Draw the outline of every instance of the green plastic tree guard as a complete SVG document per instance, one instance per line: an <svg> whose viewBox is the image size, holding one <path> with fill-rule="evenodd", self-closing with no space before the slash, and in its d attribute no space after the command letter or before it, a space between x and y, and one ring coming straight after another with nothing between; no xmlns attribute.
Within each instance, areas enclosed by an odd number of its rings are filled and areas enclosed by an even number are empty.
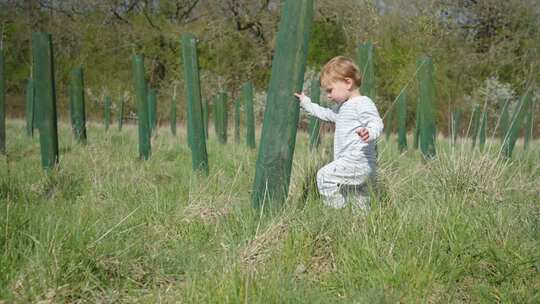
<svg viewBox="0 0 540 304"><path fill-rule="evenodd" d="M462 109L455 109L452 113L452 130L451 128L452 136L452 142L454 146L457 142L458 137L460 133L460 125L463 113Z"/></svg>
<svg viewBox="0 0 540 304"><path fill-rule="evenodd" d="M87 143L86 124L85 102L84 87L84 80L83 69L79 67L72 70L71 75L72 111L73 128L74 136L77 142L83 144Z"/></svg>
<svg viewBox="0 0 540 304"><path fill-rule="evenodd" d="M391 135L393 127L393 114L394 110L391 108L390 107L386 113L386 121L384 125L385 135L387 142L390 138L390 134Z"/></svg>
<svg viewBox="0 0 540 304"><path fill-rule="evenodd" d="M524 145L524 150L528 149L530 141L533 139L534 119L534 101L529 102L529 108L526 114L525 121Z"/></svg>
<svg viewBox="0 0 540 304"><path fill-rule="evenodd" d="M242 93L244 101L244 105L246 133L246 143L249 148L253 149L256 147L255 128L254 106L253 101L253 86L251 81L247 81L243 86Z"/></svg>
<svg viewBox="0 0 540 304"><path fill-rule="evenodd" d="M241 112L240 97L237 97L235 100L235 118L234 122L235 122L234 126L235 126L234 132L235 136L234 135L235 143L237 143L237 145L240 141L240 127L241 117L240 119Z"/></svg>
<svg viewBox="0 0 540 304"><path fill-rule="evenodd" d="M226 92L222 92L223 107L222 116L223 125L222 132L223 133L222 137L224 137L226 143L228 136L228 119L229 115L228 108L229 98L227 93Z"/></svg>
<svg viewBox="0 0 540 304"><path fill-rule="evenodd" d="M402 152L407 149L407 139L406 116L407 115L406 106L407 92L405 90L398 96L396 104L396 109L398 124L398 139L397 137L399 151Z"/></svg>
<svg viewBox="0 0 540 304"><path fill-rule="evenodd" d="M148 92L148 103L149 111L148 109L149 117L149 125L151 134L156 132L157 126L157 92L154 88L150 88Z"/></svg>
<svg viewBox="0 0 540 304"><path fill-rule="evenodd" d="M226 144L227 140L227 127L228 123L227 118L227 103L228 97L227 93L223 92L219 92L216 97L214 107L214 120L216 133L218 140L219 144Z"/></svg>
<svg viewBox="0 0 540 304"><path fill-rule="evenodd" d="M188 118L186 122L187 122L186 129L187 127L187 140L188 146L191 150L192 148L192 141L193 141L192 137L193 137L192 133L193 127L191 126L192 122L193 121L189 119L189 117L185 116ZM186 106L186 111L189 111L189 101ZM202 103L201 105L201 112L202 110ZM186 93L187 95L187 92Z"/></svg>
<svg viewBox="0 0 540 304"><path fill-rule="evenodd" d="M487 109L485 109L482 114L480 126L479 135L479 147L481 151L483 151L485 144L486 140L487 124L488 117L488 113Z"/></svg>
<svg viewBox="0 0 540 304"><path fill-rule="evenodd" d="M520 100L512 116L508 130L505 136L505 140L502 148L503 156L507 159L511 157L514 148L521 129L523 121L530 103L532 102L532 98L531 91L527 90Z"/></svg>
<svg viewBox="0 0 540 304"><path fill-rule="evenodd" d="M421 121L421 105L418 101L417 103L415 115L415 128L413 136L413 148L418 150L419 146L421 129L422 124Z"/></svg>
<svg viewBox="0 0 540 304"><path fill-rule="evenodd" d="M34 81L30 78L27 83L26 90L26 105L25 109L26 123L26 130L27 136L33 137L34 125L34 99L35 101L34 94Z"/></svg>
<svg viewBox="0 0 540 304"><path fill-rule="evenodd" d="M309 150L312 151L318 149L320 142L320 120L315 117L310 117L308 129L310 141L309 142ZM320 104L320 83L318 79L313 79L311 82L310 95L313 103Z"/></svg>
<svg viewBox="0 0 540 304"><path fill-rule="evenodd" d="M506 135L508 131L510 115L509 114L510 99L502 99L502 97L499 101L499 106L501 110L500 116L499 119L499 135L501 139L502 142L506 141L505 140L505 135Z"/></svg>
<svg viewBox="0 0 540 304"><path fill-rule="evenodd" d="M5 89L5 66L4 53L3 49L0 49L0 154L6 154L6 109L5 94L6 96Z"/></svg>
<svg viewBox="0 0 540 304"><path fill-rule="evenodd" d="M418 81L419 103L421 120L420 135L419 142L422 153L425 159L431 159L435 157L436 153L435 145L436 135L435 112L436 114L435 105L435 90L433 80L433 69L432 58L425 57L420 59L417 61L418 75L417 73Z"/></svg>
<svg viewBox="0 0 540 304"><path fill-rule="evenodd" d="M123 96L119 99L120 101L118 115L118 131L121 131L123 126L124 109L125 103L124 96Z"/></svg>
<svg viewBox="0 0 540 304"><path fill-rule="evenodd" d="M265 111L252 195L252 205L256 208L262 208L267 201L267 207L275 206L286 201L288 193L299 115L299 104L293 94L302 90L304 74L313 18L313 0L285 0L282 6L282 14L276 41L275 54L273 61Z"/></svg>
<svg viewBox="0 0 540 304"><path fill-rule="evenodd" d="M56 99L55 88L52 36L48 33L39 32L32 34L32 50L34 67L33 71L34 73L36 104L36 113L39 113L38 118L38 125L40 137L40 145L42 164L43 169L52 169L59 163L59 156L57 126Z"/></svg>
<svg viewBox="0 0 540 304"><path fill-rule="evenodd" d="M220 127L219 116L220 118L219 109L218 103L220 102L219 98L220 99L219 93L217 93L213 98L213 107L212 105L213 116L214 130L216 138L219 138L220 131L219 129Z"/></svg>
<svg viewBox="0 0 540 304"><path fill-rule="evenodd" d="M69 107L70 115L70 120L73 134L74 134L75 137L75 129L74 110L74 88L73 79L70 79L70 82L68 86Z"/></svg>
<svg viewBox="0 0 540 304"><path fill-rule="evenodd" d="M362 75L362 83L360 89L361 94L369 97L373 99L375 98L375 78L373 58L373 45L370 41L359 45L357 49L357 62Z"/></svg>
<svg viewBox="0 0 540 304"><path fill-rule="evenodd" d="M204 129L205 139L208 139L209 134L208 133L209 115L209 109L208 100L206 97L205 101L202 102L203 120L203 125Z"/></svg>
<svg viewBox="0 0 540 304"><path fill-rule="evenodd" d="M133 57L134 75L134 79L135 93L137 104L138 123L139 151L139 157L144 160L150 159L151 151L151 134L149 126L147 94L146 91L146 84L144 74L144 59L143 55L136 55Z"/></svg>
<svg viewBox="0 0 540 304"><path fill-rule="evenodd" d="M188 131L191 135L189 141L192 152L192 167L194 171L198 171L208 175L208 160L204 130L201 96L200 81L198 63L196 40L195 35L188 33L184 33L181 38L182 52L182 60L184 68L185 89L186 95L187 105Z"/></svg>
<svg viewBox="0 0 540 304"><path fill-rule="evenodd" d="M473 109L473 110L471 118L471 127L470 134L472 142L472 146L474 149L479 132L481 114L479 105L475 105Z"/></svg>
<svg viewBox="0 0 540 304"><path fill-rule="evenodd" d="M170 112L170 125L171 131L173 135L176 135L177 127L177 121L176 123L177 117L177 112L176 105L177 107L176 93L176 89L175 91L172 98L171 97Z"/></svg>
<svg viewBox="0 0 540 304"><path fill-rule="evenodd" d="M112 101L110 96L106 96L105 98L104 105L104 118L105 130L107 131L109 129L111 121L111 109Z"/></svg>

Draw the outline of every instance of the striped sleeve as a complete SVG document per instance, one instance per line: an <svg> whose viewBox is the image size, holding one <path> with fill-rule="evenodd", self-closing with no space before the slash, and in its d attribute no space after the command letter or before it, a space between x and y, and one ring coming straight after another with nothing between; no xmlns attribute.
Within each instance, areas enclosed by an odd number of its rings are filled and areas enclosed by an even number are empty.
<svg viewBox="0 0 540 304"><path fill-rule="evenodd" d="M304 110L310 114L310 115L318 118L322 120L331 122L335 122L337 118L337 113L332 110L328 108L322 107L315 103L312 103L310 98L306 96L306 97L302 98L300 104Z"/></svg>

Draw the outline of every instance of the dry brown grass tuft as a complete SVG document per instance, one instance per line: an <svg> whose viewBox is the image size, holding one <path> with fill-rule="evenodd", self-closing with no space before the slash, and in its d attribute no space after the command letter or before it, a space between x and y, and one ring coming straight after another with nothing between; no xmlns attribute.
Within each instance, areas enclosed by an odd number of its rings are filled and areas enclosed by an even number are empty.
<svg viewBox="0 0 540 304"><path fill-rule="evenodd" d="M231 211L230 207L226 204L220 204L213 206L208 202L198 201L194 201L183 210L183 220L188 223L189 223L195 220L200 220L206 223L215 222L221 217L230 213Z"/></svg>
<svg viewBox="0 0 540 304"><path fill-rule="evenodd" d="M280 246L285 235L289 229L289 224L284 220L282 219L269 225L267 229L262 233L258 235L243 248L240 252L240 262L244 269L250 272L257 272L258 267L268 260L273 250L279 250Z"/></svg>
<svg viewBox="0 0 540 304"><path fill-rule="evenodd" d="M316 276L316 277L336 271L336 263L335 256L333 251L332 240L328 235L324 234L320 234L315 237L313 244L313 254L311 258L311 263L309 267L308 272Z"/></svg>

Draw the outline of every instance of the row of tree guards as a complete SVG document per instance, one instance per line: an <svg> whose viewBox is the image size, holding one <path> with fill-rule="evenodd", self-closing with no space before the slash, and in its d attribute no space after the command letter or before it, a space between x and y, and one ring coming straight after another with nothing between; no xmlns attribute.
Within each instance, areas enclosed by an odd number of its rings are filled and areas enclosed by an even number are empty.
<svg viewBox="0 0 540 304"><path fill-rule="evenodd" d="M257 208L276 205L270 202L282 202L286 200L288 191L299 116L299 105L292 93L301 91L302 87L313 18L313 0L285 0L280 22L267 97L252 194L252 205ZM42 165L46 169L53 168L59 161L52 37L47 33L33 33L32 40L33 78L27 82L26 103L27 135L32 136L34 128L39 129ZM181 36L183 70L187 108L187 130L188 144L191 150L193 170L207 175L209 171L206 142L208 138L209 98L202 102L197 54L196 37L189 32ZM436 156L436 118L433 64L431 58L420 58L417 62L416 82L418 86L418 95L413 147L418 148L427 160ZM146 161L151 155L151 137L157 126L157 91L149 86L144 76L144 56L139 54L133 57L133 80L137 108L139 147L139 157ZM525 121L525 148L532 137L533 112L532 93L528 89L510 115L509 100L501 101L502 109L498 129L502 144L503 155L509 158ZM83 144L87 143L83 68L72 69L69 88L71 121L74 136L77 142ZM240 107L244 106L247 146L255 148L255 123L253 105L253 87L250 81L242 86L239 96L234 100L234 138L237 143L241 141L240 128ZM400 151L407 149L406 122L407 86L401 91L385 116L386 135L388 139L393 128L394 116L397 121L397 140ZM375 78L373 59L373 44L369 42L358 45L357 60L363 75L361 90L363 94L374 98ZM214 125L218 141L223 144L227 143L228 109L229 95L220 90L212 97ZM486 107L475 106L467 132L472 138L472 145L484 148L488 115ZM5 78L3 52L0 48L0 153L5 153ZM314 150L320 145L319 131L321 122L311 117L308 129L310 136L309 149ZM463 110L457 110L452 113L452 141L456 143ZM171 132L176 135L176 87L170 105ZM112 99L107 96L104 103L105 129L110 128ZM318 80L312 80L310 94L314 103L319 103L320 89ZM124 112L124 98L119 105L118 126L121 131Z"/></svg>
<svg viewBox="0 0 540 304"><path fill-rule="evenodd" d="M501 154L506 158L510 158L512 154L516 142L522 130L524 131L524 150L528 149L529 144L532 139L533 132L534 112L534 105L531 92L528 89L520 98L512 114L509 109L510 100L506 99L499 100L499 106L501 110L493 135L497 135L500 139L502 144ZM483 108L479 105L475 105L473 108L470 121L467 129L472 142L472 148L478 146L480 150L483 150L488 136L487 132L488 120L488 110L485 104ZM463 110L457 109L451 113L451 137L454 144L458 141L459 129L463 114Z"/></svg>

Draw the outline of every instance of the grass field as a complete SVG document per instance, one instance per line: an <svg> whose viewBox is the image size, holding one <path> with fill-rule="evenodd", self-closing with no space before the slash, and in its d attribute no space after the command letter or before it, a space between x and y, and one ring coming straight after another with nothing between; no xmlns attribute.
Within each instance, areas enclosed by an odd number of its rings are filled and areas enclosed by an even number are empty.
<svg viewBox="0 0 540 304"><path fill-rule="evenodd" d="M369 214L355 213L350 209L332 210L323 206L314 187L314 173L329 157L330 139L325 135L320 151L314 154L307 151L307 135L300 133L297 142L289 200L275 214L260 214L250 207L250 197L256 154L241 144L219 145L212 131L208 142L210 177L198 176L191 173L191 158L183 130L175 139L167 128L161 128L152 143L152 155L149 161L138 161L136 127L128 126L120 133L113 127L106 134L102 125L89 125L88 146L76 145L68 125L60 125L60 169L47 173L41 170L38 139L26 137L23 121L10 120L7 127L7 157L0 157L0 298L2 303L109 303L113 302L136 303L352 303L540 303L540 142L534 141L526 152L518 142L512 162L497 161L498 143L488 143L484 153L473 152L468 143L452 148L446 140L439 140L438 159L425 163L415 149L399 155L394 139L379 143L379 185L372 198L372 209Z"/></svg>

